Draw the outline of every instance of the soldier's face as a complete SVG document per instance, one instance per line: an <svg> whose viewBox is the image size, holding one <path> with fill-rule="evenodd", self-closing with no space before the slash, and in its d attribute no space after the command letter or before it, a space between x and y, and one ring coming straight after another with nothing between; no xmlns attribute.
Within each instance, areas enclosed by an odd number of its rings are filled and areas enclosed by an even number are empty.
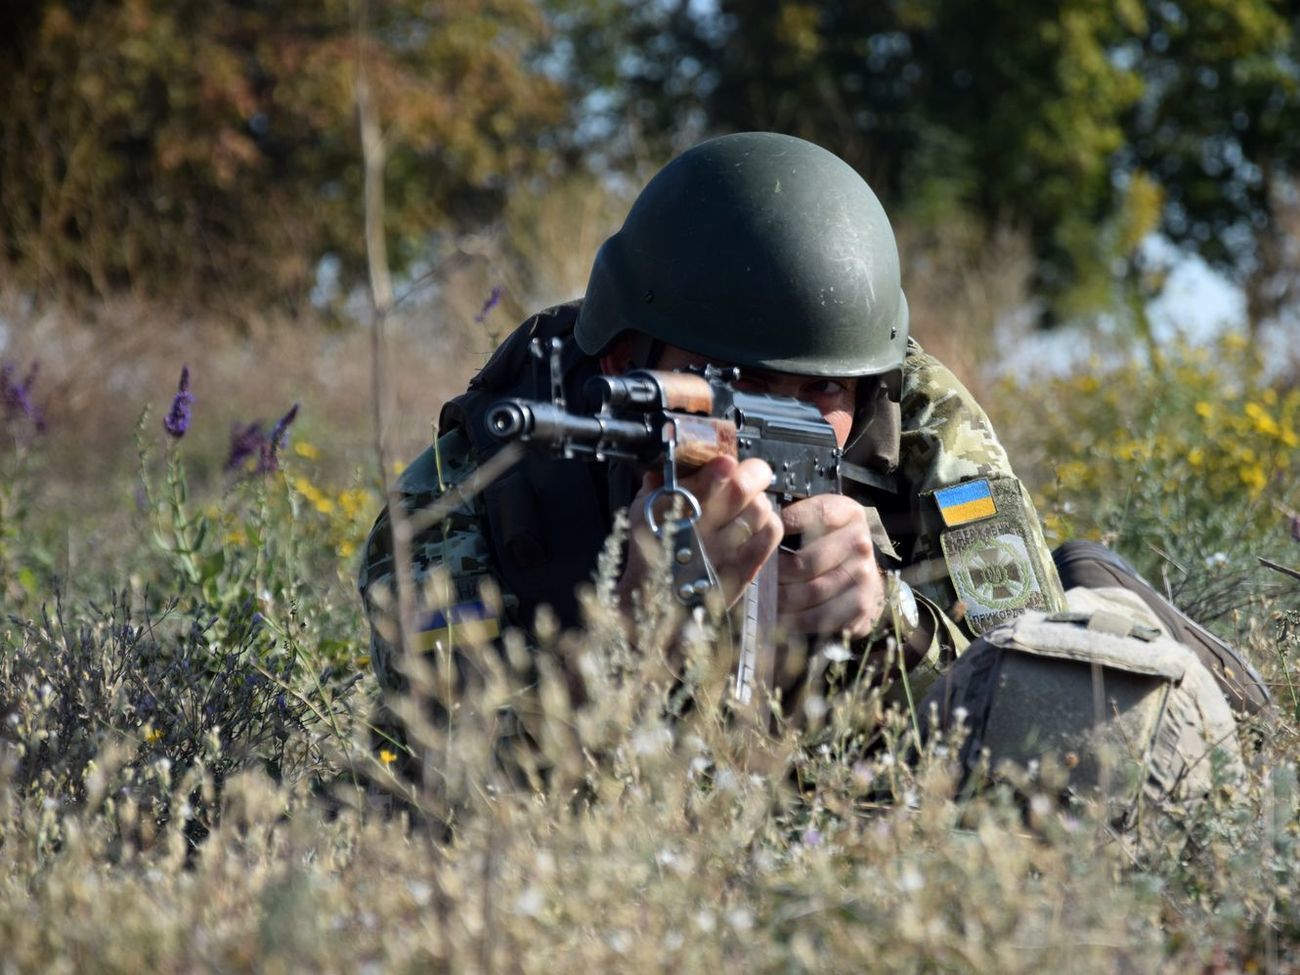
<svg viewBox="0 0 1300 975"><path fill-rule="evenodd" d="M817 407L834 431L840 448L845 446L853 421L857 379L852 377L842 378L815 377L756 369L744 368L737 387L746 392L793 397ZM676 370L708 364L723 366L727 365L669 344L654 367L663 370Z"/></svg>

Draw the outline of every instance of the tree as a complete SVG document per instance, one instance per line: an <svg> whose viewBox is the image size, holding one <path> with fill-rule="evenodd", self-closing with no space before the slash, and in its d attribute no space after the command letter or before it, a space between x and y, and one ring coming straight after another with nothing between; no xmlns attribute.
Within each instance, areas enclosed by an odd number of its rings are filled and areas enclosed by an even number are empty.
<svg viewBox="0 0 1300 975"><path fill-rule="evenodd" d="M218 290L244 301L300 302L307 296L319 257L333 253L348 278L364 268L360 163L353 84L359 58L365 58L387 137L388 243L398 265L427 250L431 235L494 215L512 181L540 169L539 138L563 113L559 82L532 68L529 56L547 27L529 0L397 0L375 5L368 37L357 39L349 0L37 0L7 14L0 58L0 251L32 290L66 286L199 296L210 303Z"/></svg>
<svg viewBox="0 0 1300 975"><path fill-rule="evenodd" d="M976 214L990 229L1009 222L1028 233L1037 260L1039 293L1048 299L1049 316L1108 306L1143 284L1141 242L1156 229L1225 270L1277 307L1300 262L1281 225L1295 193L1300 133L1285 120L1297 117L1300 43L1295 0L1058 0L1028 4L1015 0L720 0L716 7L682 0L648 5L650 15L621 0L568 1L589 10L626 9L623 56L606 54L607 111L649 120L702 117L708 131L772 128L804 136L836 150L857 167L889 202L891 211L936 228L963 214Z"/></svg>

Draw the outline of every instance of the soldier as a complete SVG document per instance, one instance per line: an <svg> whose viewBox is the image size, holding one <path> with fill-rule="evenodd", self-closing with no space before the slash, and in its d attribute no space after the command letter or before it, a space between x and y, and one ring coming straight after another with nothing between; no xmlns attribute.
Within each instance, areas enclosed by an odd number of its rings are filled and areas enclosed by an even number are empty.
<svg viewBox="0 0 1300 975"><path fill-rule="evenodd" d="M707 363L738 367L745 389L794 397L816 406L835 432L850 471L843 493L806 498L775 511L764 497L773 473L761 460L716 459L681 481L700 500L699 536L731 605L770 557L779 558L779 612L788 632L846 638L854 653L869 653L891 635L900 638L911 688L919 696L976 640L1029 612L1048 620L1072 609L1030 500L982 408L950 372L911 338L893 231L876 195L853 169L825 149L787 135L748 132L709 140L672 161L641 192L620 231L599 248L585 298L534 315L507 339L461 395L443 407L439 440L404 472L398 488L408 515L425 510L463 483L500 448L482 423L485 411L502 397L538 394L528 349L532 339L563 339L562 376L568 402L578 402L586 379L644 366L667 370ZM538 606L549 605L566 627L580 624L575 588L589 581L617 510L636 512L659 481L628 463L592 464L529 453L519 464L413 538L411 570L417 583L436 565L451 574L453 603L424 619L419 640L430 647L456 625L492 637L503 622L529 629ZM1119 586L1141 598L1120 603L1121 612L1153 603L1184 639L1191 632L1236 705L1253 709L1266 697L1246 663L1174 610L1109 552L1075 547L1062 553L1071 584ZM359 582L374 629L372 660L384 688L400 686L392 618L394 563L387 511L369 536ZM630 545L618 587L624 595L641 583L647 568L641 545ZM507 620L495 619L478 597L484 578L501 588Z"/></svg>

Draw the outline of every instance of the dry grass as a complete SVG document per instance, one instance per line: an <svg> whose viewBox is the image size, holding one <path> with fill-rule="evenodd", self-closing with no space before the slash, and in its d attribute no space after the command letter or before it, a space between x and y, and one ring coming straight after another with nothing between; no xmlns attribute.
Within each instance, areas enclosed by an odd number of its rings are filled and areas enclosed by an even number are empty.
<svg viewBox="0 0 1300 975"><path fill-rule="evenodd" d="M1077 972L1296 971L1300 928L1293 878L1300 874L1294 675L1300 632L1294 589L1244 602L1236 620L1244 644L1289 705L1257 726L1246 786L1222 788L1190 823L1150 816L1142 833L1118 838L1086 805L1061 803L1041 780L959 798L949 750L934 746L913 766L907 718L885 713L882 696L845 673L808 730L761 737L722 708L726 664L706 633L695 644L685 688L667 681L657 652L633 654L605 599L592 598L589 633L556 637L551 649L586 674L592 698L576 708L546 656L536 688L525 687L525 667L482 654L482 683L441 704L449 720L419 722L438 693L437 671L419 682L409 710L428 785L415 790L392 774L400 756L371 735L375 690L366 659L365 628L340 550L338 512L323 514L338 489L373 484L366 330L270 321L243 331L122 302L83 322L54 312L30 315L8 298L6 360L42 362L38 392L51 424L2 486L35 501L0 536L7 585L50 535L99 541L9 594L0 632L0 936L6 971L720 971ZM402 310L390 346L391 455L410 458L427 441L429 421L503 331L532 306L582 290L587 258L617 206L580 188L520 246L545 252L544 273L525 274L507 235L474 242L444 269L434 311ZM953 255L932 266L965 270L909 280L914 319L926 345L946 355L990 331L1023 287ZM278 416L295 399L304 405L296 434L323 454L310 470L291 455L286 473L235 485L219 470L231 421ZM159 427L182 361L194 372L195 424L178 451L189 493L154 484L155 507L136 511L134 426L143 405L155 410L143 436L159 451ZM190 530L202 509L214 526L188 556L175 548L178 511ZM502 303L474 322L494 284L507 288ZM1013 241L988 266L1020 266ZM534 744L519 750L514 714ZM641 646L653 648L658 631L650 619ZM950 326L975 297L978 312Z"/></svg>

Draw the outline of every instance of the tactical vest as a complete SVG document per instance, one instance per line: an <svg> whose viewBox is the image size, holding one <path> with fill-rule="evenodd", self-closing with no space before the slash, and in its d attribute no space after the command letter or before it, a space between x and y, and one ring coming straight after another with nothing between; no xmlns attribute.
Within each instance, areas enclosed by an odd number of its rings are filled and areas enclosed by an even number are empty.
<svg viewBox="0 0 1300 975"><path fill-rule="evenodd" d="M591 581L597 559L613 524L609 490L612 466L554 457L539 450L527 450L520 461L484 489L485 532L502 586L519 599L518 622L529 626L539 605L550 605L564 627L574 627L580 622L576 587ZM599 363L569 341L580 304L573 302L545 310L526 321L505 340L470 383L466 392L445 403L440 416L440 430L464 429L476 463L484 463L503 447L487 430L483 414L505 396L545 400L550 398L549 371L530 354L529 347L534 337L547 344L554 337L565 341L562 357L563 388L568 403L581 403L584 382L599 372Z"/></svg>
<svg viewBox="0 0 1300 975"><path fill-rule="evenodd" d="M626 462L602 464L576 459L566 460L537 450L527 450L522 460L486 488L483 497L486 519L484 529L501 585L519 599L518 622L529 627L539 605L550 605L565 628L581 623L576 588L593 580L594 566L611 530L614 511L632 501L641 476ZM599 361L583 353L571 339L581 300L549 308L525 321L499 347L462 394L447 402L440 415L439 430L463 429L470 442L474 461L481 465L503 447L488 431L483 417L493 404L505 397L550 400L549 369L528 351L533 338L547 344L554 337L564 341L561 363L564 395L570 404L583 404L583 385L600 371ZM881 473L886 480L897 461L899 420L893 384L880 380L868 386L865 379L853 436L845 459ZM864 503L880 508L888 523L892 514L902 523L909 521L906 499L898 494L866 495L871 489L845 482L846 491Z"/></svg>

